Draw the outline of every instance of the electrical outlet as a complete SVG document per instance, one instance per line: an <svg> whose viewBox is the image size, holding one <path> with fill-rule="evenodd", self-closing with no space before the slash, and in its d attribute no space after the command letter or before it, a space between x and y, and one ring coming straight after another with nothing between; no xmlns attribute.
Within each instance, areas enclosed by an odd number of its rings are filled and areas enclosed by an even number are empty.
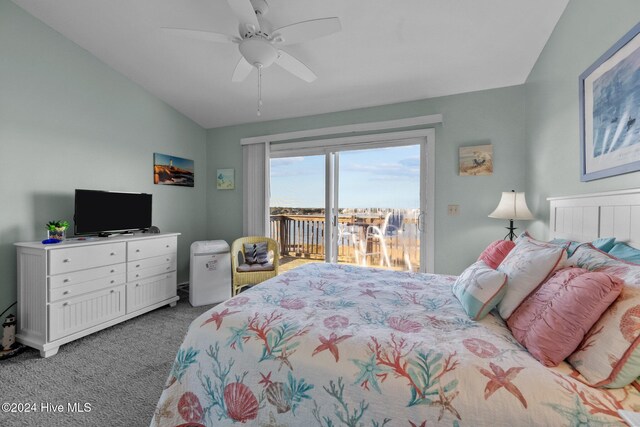
<svg viewBox="0 0 640 427"><path fill-rule="evenodd" d="M448 209L447 214L450 216L458 216L459 214L459 205L448 205Z"/></svg>

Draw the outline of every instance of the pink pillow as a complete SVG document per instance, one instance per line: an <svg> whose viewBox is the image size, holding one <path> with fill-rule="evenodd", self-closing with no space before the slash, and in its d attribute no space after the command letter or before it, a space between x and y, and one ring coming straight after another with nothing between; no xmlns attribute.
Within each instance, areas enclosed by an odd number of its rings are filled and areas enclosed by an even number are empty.
<svg viewBox="0 0 640 427"><path fill-rule="evenodd" d="M515 246L515 244L513 241L503 240L497 240L489 245L481 254L477 260L483 260L491 269L496 269L508 254Z"/></svg>
<svg viewBox="0 0 640 427"><path fill-rule="evenodd" d="M625 262L595 248L587 243L579 246L569 260L568 264L618 277L624 281L624 286L618 299L603 314L586 336L577 350L568 358L568 362L585 377L589 385L596 387L619 388L631 383L640 376L640 327L638 327L638 314L640 310L640 265Z"/></svg>
<svg viewBox="0 0 640 427"><path fill-rule="evenodd" d="M624 282L605 273L593 272L580 268L565 268L557 272L537 290L524 300L509 318L507 323L517 341L527 348L534 357L546 366L556 366L576 349L585 335L598 320L603 312L615 301L622 289Z"/></svg>

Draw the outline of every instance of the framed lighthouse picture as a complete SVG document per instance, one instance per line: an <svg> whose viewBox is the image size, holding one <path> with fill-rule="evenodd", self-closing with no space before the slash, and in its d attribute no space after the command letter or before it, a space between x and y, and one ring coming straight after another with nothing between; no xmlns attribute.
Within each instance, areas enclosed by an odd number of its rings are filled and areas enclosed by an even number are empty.
<svg viewBox="0 0 640 427"><path fill-rule="evenodd" d="M171 185L189 187L194 187L195 180L194 177L194 161L189 159L158 153L154 153L154 184L163 185Z"/></svg>

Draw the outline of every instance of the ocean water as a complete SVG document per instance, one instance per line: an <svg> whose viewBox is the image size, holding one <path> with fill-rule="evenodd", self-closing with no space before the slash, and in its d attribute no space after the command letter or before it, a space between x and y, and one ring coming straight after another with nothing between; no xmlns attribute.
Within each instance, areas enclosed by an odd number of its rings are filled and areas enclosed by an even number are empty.
<svg viewBox="0 0 640 427"><path fill-rule="evenodd" d="M640 49L636 49L632 54L594 81L593 86L594 101L593 114L593 158L609 154L626 147L640 143Z"/></svg>

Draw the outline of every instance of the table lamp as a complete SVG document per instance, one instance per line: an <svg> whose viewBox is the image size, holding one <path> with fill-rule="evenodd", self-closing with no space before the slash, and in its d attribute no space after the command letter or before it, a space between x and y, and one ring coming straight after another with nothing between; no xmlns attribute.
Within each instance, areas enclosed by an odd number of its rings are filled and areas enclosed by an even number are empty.
<svg viewBox="0 0 640 427"><path fill-rule="evenodd" d="M524 192L516 192L513 190L510 192L502 192L502 197L496 209L492 213L488 215L490 218L505 219L509 219L509 226L507 228L509 232L504 239L513 240L516 236L514 232L517 228L514 225L514 220L532 220L534 217L527 206Z"/></svg>

